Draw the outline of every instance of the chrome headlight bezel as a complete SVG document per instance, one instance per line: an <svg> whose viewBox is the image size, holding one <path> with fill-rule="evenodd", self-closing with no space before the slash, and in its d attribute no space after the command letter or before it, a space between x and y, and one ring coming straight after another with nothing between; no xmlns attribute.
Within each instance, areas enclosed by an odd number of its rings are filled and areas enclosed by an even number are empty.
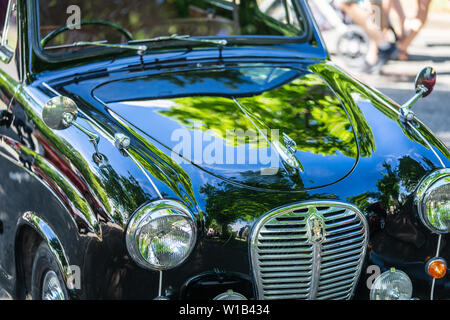
<svg viewBox="0 0 450 320"><path fill-rule="evenodd" d="M135 212L129 222L126 231L126 244L128 252L134 261L140 266L147 269L159 271L172 269L182 264L190 255L195 246L197 235L197 229L194 216L184 204L178 201L169 199L162 200L156 200L142 207ZM169 266L157 265L151 263L142 256L139 250L137 241L140 230L144 226L150 221L167 216L171 214L181 216L189 222L192 230L193 236L191 240L189 249L185 256L174 265Z"/></svg>
<svg viewBox="0 0 450 320"><path fill-rule="evenodd" d="M435 171L427 176L420 182L416 192L415 199L415 204L420 218L423 224L434 233L442 234L446 234L450 233L450 229L446 230L441 230L432 225L426 216L426 213L424 209L425 202L428 196L436 190L446 184L450 184L450 168L446 168Z"/></svg>
<svg viewBox="0 0 450 320"><path fill-rule="evenodd" d="M384 272L377 277L374 281L370 288L370 300L377 301L375 300L410 300L412 296L413 289L413 285L411 280L409 276L404 272L395 268L391 268L391 269ZM404 290L399 293L399 287L400 287ZM384 299L380 299L380 295L385 298ZM400 283L403 286L399 286Z"/></svg>

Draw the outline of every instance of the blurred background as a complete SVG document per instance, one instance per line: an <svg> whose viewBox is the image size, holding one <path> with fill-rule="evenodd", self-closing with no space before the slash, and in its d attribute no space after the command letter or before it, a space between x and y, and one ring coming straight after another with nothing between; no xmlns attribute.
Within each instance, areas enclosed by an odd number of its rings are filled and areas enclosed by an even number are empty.
<svg viewBox="0 0 450 320"><path fill-rule="evenodd" d="M414 105L413 110L424 123L450 148L450 4L450 0L431 0L428 9L427 20L407 50L407 60L394 57L381 67L381 72L369 72L363 68L369 38L362 28L357 25L342 11L339 1L319 0L309 0L310 4L334 63L348 71L364 82L376 88L400 104L406 102L414 93L414 80L417 73L425 66L431 66L435 68L438 74L436 86L433 93L428 97L420 100ZM374 21L381 28L381 23L385 25L384 31L392 42L400 41L398 34L402 33L400 20L397 13L393 9L389 13L388 23L378 21L379 13L376 6L371 3L361 1L358 5L369 11L371 10ZM407 22L414 21L418 12L419 0L400 0Z"/></svg>

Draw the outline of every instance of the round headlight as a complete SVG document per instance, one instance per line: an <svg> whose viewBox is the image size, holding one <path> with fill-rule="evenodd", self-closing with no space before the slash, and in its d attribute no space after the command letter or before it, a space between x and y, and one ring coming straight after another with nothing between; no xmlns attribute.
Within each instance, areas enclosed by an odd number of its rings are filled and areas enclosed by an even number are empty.
<svg viewBox="0 0 450 320"><path fill-rule="evenodd" d="M233 291L234 290L229 289L229 290L216 296L213 300L247 300L247 298L241 294Z"/></svg>
<svg viewBox="0 0 450 320"><path fill-rule="evenodd" d="M434 232L441 233L446 233L450 232L450 169L443 169L435 172L428 176L421 182L417 191L416 198L417 206L420 217L426 226Z"/></svg>
<svg viewBox="0 0 450 320"><path fill-rule="evenodd" d="M370 291L370 300L407 300L411 299L412 295L412 283L409 277L402 271L391 268L391 269L383 273L375 279Z"/></svg>
<svg viewBox="0 0 450 320"><path fill-rule="evenodd" d="M196 236L196 229L193 216L183 204L172 200L159 200L146 205L133 215L127 228L126 239L127 248L132 258L140 265L146 268L157 270L165 270L173 268L184 262L192 251L195 244Z"/></svg>

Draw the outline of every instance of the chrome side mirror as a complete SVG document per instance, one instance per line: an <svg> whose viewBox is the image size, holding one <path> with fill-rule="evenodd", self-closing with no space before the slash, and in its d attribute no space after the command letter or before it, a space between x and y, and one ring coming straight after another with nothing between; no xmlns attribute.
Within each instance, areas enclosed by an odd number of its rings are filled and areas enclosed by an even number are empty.
<svg viewBox="0 0 450 320"><path fill-rule="evenodd" d="M414 119L414 114L411 110L411 108L419 98L424 98L431 94L436 83L436 79L437 77L435 69L431 67L426 67L419 72L416 77L415 82L415 90L416 94L401 107L400 112L400 120L404 122L411 121Z"/></svg>
<svg viewBox="0 0 450 320"><path fill-rule="evenodd" d="M431 94L436 83L436 77L437 79L436 71L431 67L427 67L423 69L417 74L415 81L415 87L416 93L422 93L420 97L424 98L430 94Z"/></svg>
<svg viewBox="0 0 450 320"><path fill-rule="evenodd" d="M101 163L103 156L98 151L99 136L75 122L78 116L78 107L72 99L64 96L55 96L45 103L42 113L42 117L45 124L50 128L56 130L63 130L68 128L73 125L88 136L90 142L94 145L95 151L93 158L97 164Z"/></svg>
<svg viewBox="0 0 450 320"><path fill-rule="evenodd" d="M45 124L52 129L57 130L62 130L70 127L74 122L77 118L78 114L78 108L74 101L67 97L61 96L57 96L50 99L44 106L42 113L42 117Z"/></svg>

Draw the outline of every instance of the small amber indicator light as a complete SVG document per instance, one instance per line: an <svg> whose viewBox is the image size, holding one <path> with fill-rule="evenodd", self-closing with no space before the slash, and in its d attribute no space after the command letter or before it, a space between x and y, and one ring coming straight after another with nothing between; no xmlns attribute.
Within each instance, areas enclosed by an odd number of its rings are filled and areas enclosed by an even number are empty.
<svg viewBox="0 0 450 320"><path fill-rule="evenodd" d="M443 260L439 259L435 259L435 260L429 262L427 270L430 276L436 279L440 279L444 277L446 274L447 269L446 262Z"/></svg>

